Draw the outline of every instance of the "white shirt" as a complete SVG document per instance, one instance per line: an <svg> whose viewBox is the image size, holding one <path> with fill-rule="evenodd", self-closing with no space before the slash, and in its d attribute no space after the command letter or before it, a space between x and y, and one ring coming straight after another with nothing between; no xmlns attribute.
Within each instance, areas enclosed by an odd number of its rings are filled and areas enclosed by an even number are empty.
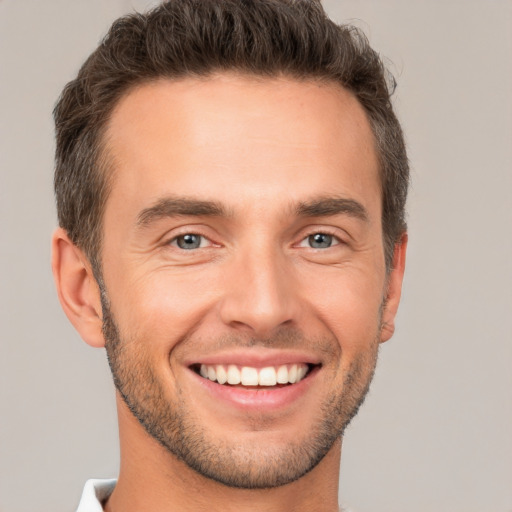
<svg viewBox="0 0 512 512"><path fill-rule="evenodd" d="M103 512L102 502L108 498L112 492L117 482L117 479L91 479L86 482L79 505L76 512Z"/></svg>
<svg viewBox="0 0 512 512"><path fill-rule="evenodd" d="M86 482L78 508L75 512L103 512L102 502L108 498L114 489L117 482L117 479L91 479ZM340 512L356 512L345 508L340 510Z"/></svg>

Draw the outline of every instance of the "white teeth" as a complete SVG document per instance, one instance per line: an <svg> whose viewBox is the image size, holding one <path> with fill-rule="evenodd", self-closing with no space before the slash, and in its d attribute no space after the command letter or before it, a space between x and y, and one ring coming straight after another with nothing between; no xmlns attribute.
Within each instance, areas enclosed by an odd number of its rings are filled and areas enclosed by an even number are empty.
<svg viewBox="0 0 512 512"><path fill-rule="evenodd" d="M297 366L297 382L303 379L307 372L307 367L305 366L299 366L301 365Z"/></svg>
<svg viewBox="0 0 512 512"><path fill-rule="evenodd" d="M288 379L289 383L296 383L297 379L297 364L296 366L295 364L290 367L288 375Z"/></svg>
<svg viewBox="0 0 512 512"><path fill-rule="evenodd" d="M283 365L278 368L277 373L276 379L277 383L283 384L287 384L288 382L288 369L286 365Z"/></svg>
<svg viewBox="0 0 512 512"><path fill-rule="evenodd" d="M230 365L228 366L227 375L227 380L228 384L235 385L240 384L241 380L240 372L238 369L235 365Z"/></svg>
<svg viewBox="0 0 512 512"><path fill-rule="evenodd" d="M247 386L258 386L258 371L256 368L248 367L242 367L241 372L241 384Z"/></svg>
<svg viewBox="0 0 512 512"><path fill-rule="evenodd" d="M215 368L211 366L208 367L208 379L213 380L211 381L216 381L217 379Z"/></svg>
<svg viewBox="0 0 512 512"><path fill-rule="evenodd" d="M303 364L281 365L277 367L270 366L258 369L258 368L245 366L241 368L232 364L227 366L223 365L209 365L201 364L199 372L202 377L223 384L250 386L265 386L270 387L279 384L295 384L304 378L308 371L308 364Z"/></svg>
<svg viewBox="0 0 512 512"><path fill-rule="evenodd" d="M227 382L228 376L227 378L227 373L223 366L222 365L218 365L217 364L216 369L217 380L219 384L224 384Z"/></svg>
<svg viewBox="0 0 512 512"><path fill-rule="evenodd" d="M258 379L259 385L264 386L275 386L277 381L276 372L275 367L267 367L260 370Z"/></svg>

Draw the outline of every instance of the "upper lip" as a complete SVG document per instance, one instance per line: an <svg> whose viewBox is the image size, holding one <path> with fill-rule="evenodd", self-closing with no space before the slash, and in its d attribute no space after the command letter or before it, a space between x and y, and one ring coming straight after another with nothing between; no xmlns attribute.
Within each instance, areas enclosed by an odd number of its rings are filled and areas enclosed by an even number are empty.
<svg viewBox="0 0 512 512"><path fill-rule="evenodd" d="M246 366L258 368L302 363L316 365L321 363L320 358L306 351L295 350L267 349L255 349L233 350L226 350L210 355L200 356L196 359L185 362L186 366L191 366L199 364L210 365L227 365L231 364L239 366Z"/></svg>

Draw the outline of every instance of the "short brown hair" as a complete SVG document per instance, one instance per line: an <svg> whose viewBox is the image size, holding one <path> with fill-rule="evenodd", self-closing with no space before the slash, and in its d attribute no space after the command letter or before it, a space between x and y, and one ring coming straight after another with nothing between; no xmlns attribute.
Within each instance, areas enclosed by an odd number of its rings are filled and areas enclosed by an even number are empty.
<svg viewBox="0 0 512 512"><path fill-rule="evenodd" d="M380 166L383 212L382 217L384 246L387 268L391 266L394 245L405 230L405 206L409 177L408 164L402 131L391 106L390 97L394 89L394 81L362 32L353 26L336 24L328 18L318 0L169 0L145 14L131 14L117 20L99 46L84 63L76 79L66 85L54 110L56 129L56 168L54 181L59 222L76 245L83 249L97 272L102 267L100 254L103 210L109 191L109 175L103 149L105 127L114 108L120 98L136 85L160 78L179 78L189 76L206 76L214 72L234 71L261 76L283 75L298 79L319 79L338 83L355 95L365 110L373 130Z"/></svg>

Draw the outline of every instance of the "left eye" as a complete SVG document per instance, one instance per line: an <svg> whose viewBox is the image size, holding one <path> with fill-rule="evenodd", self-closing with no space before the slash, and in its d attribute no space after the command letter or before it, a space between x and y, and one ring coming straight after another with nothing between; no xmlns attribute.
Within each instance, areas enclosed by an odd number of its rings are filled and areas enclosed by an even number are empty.
<svg viewBox="0 0 512 512"><path fill-rule="evenodd" d="M205 247L208 243L207 239L201 235L190 233L185 234L177 236L172 240L170 244L184 250L191 250Z"/></svg>
<svg viewBox="0 0 512 512"><path fill-rule="evenodd" d="M335 236L325 233L318 232L310 235L303 240L300 245L310 247L316 249L326 249L339 244L339 240Z"/></svg>

